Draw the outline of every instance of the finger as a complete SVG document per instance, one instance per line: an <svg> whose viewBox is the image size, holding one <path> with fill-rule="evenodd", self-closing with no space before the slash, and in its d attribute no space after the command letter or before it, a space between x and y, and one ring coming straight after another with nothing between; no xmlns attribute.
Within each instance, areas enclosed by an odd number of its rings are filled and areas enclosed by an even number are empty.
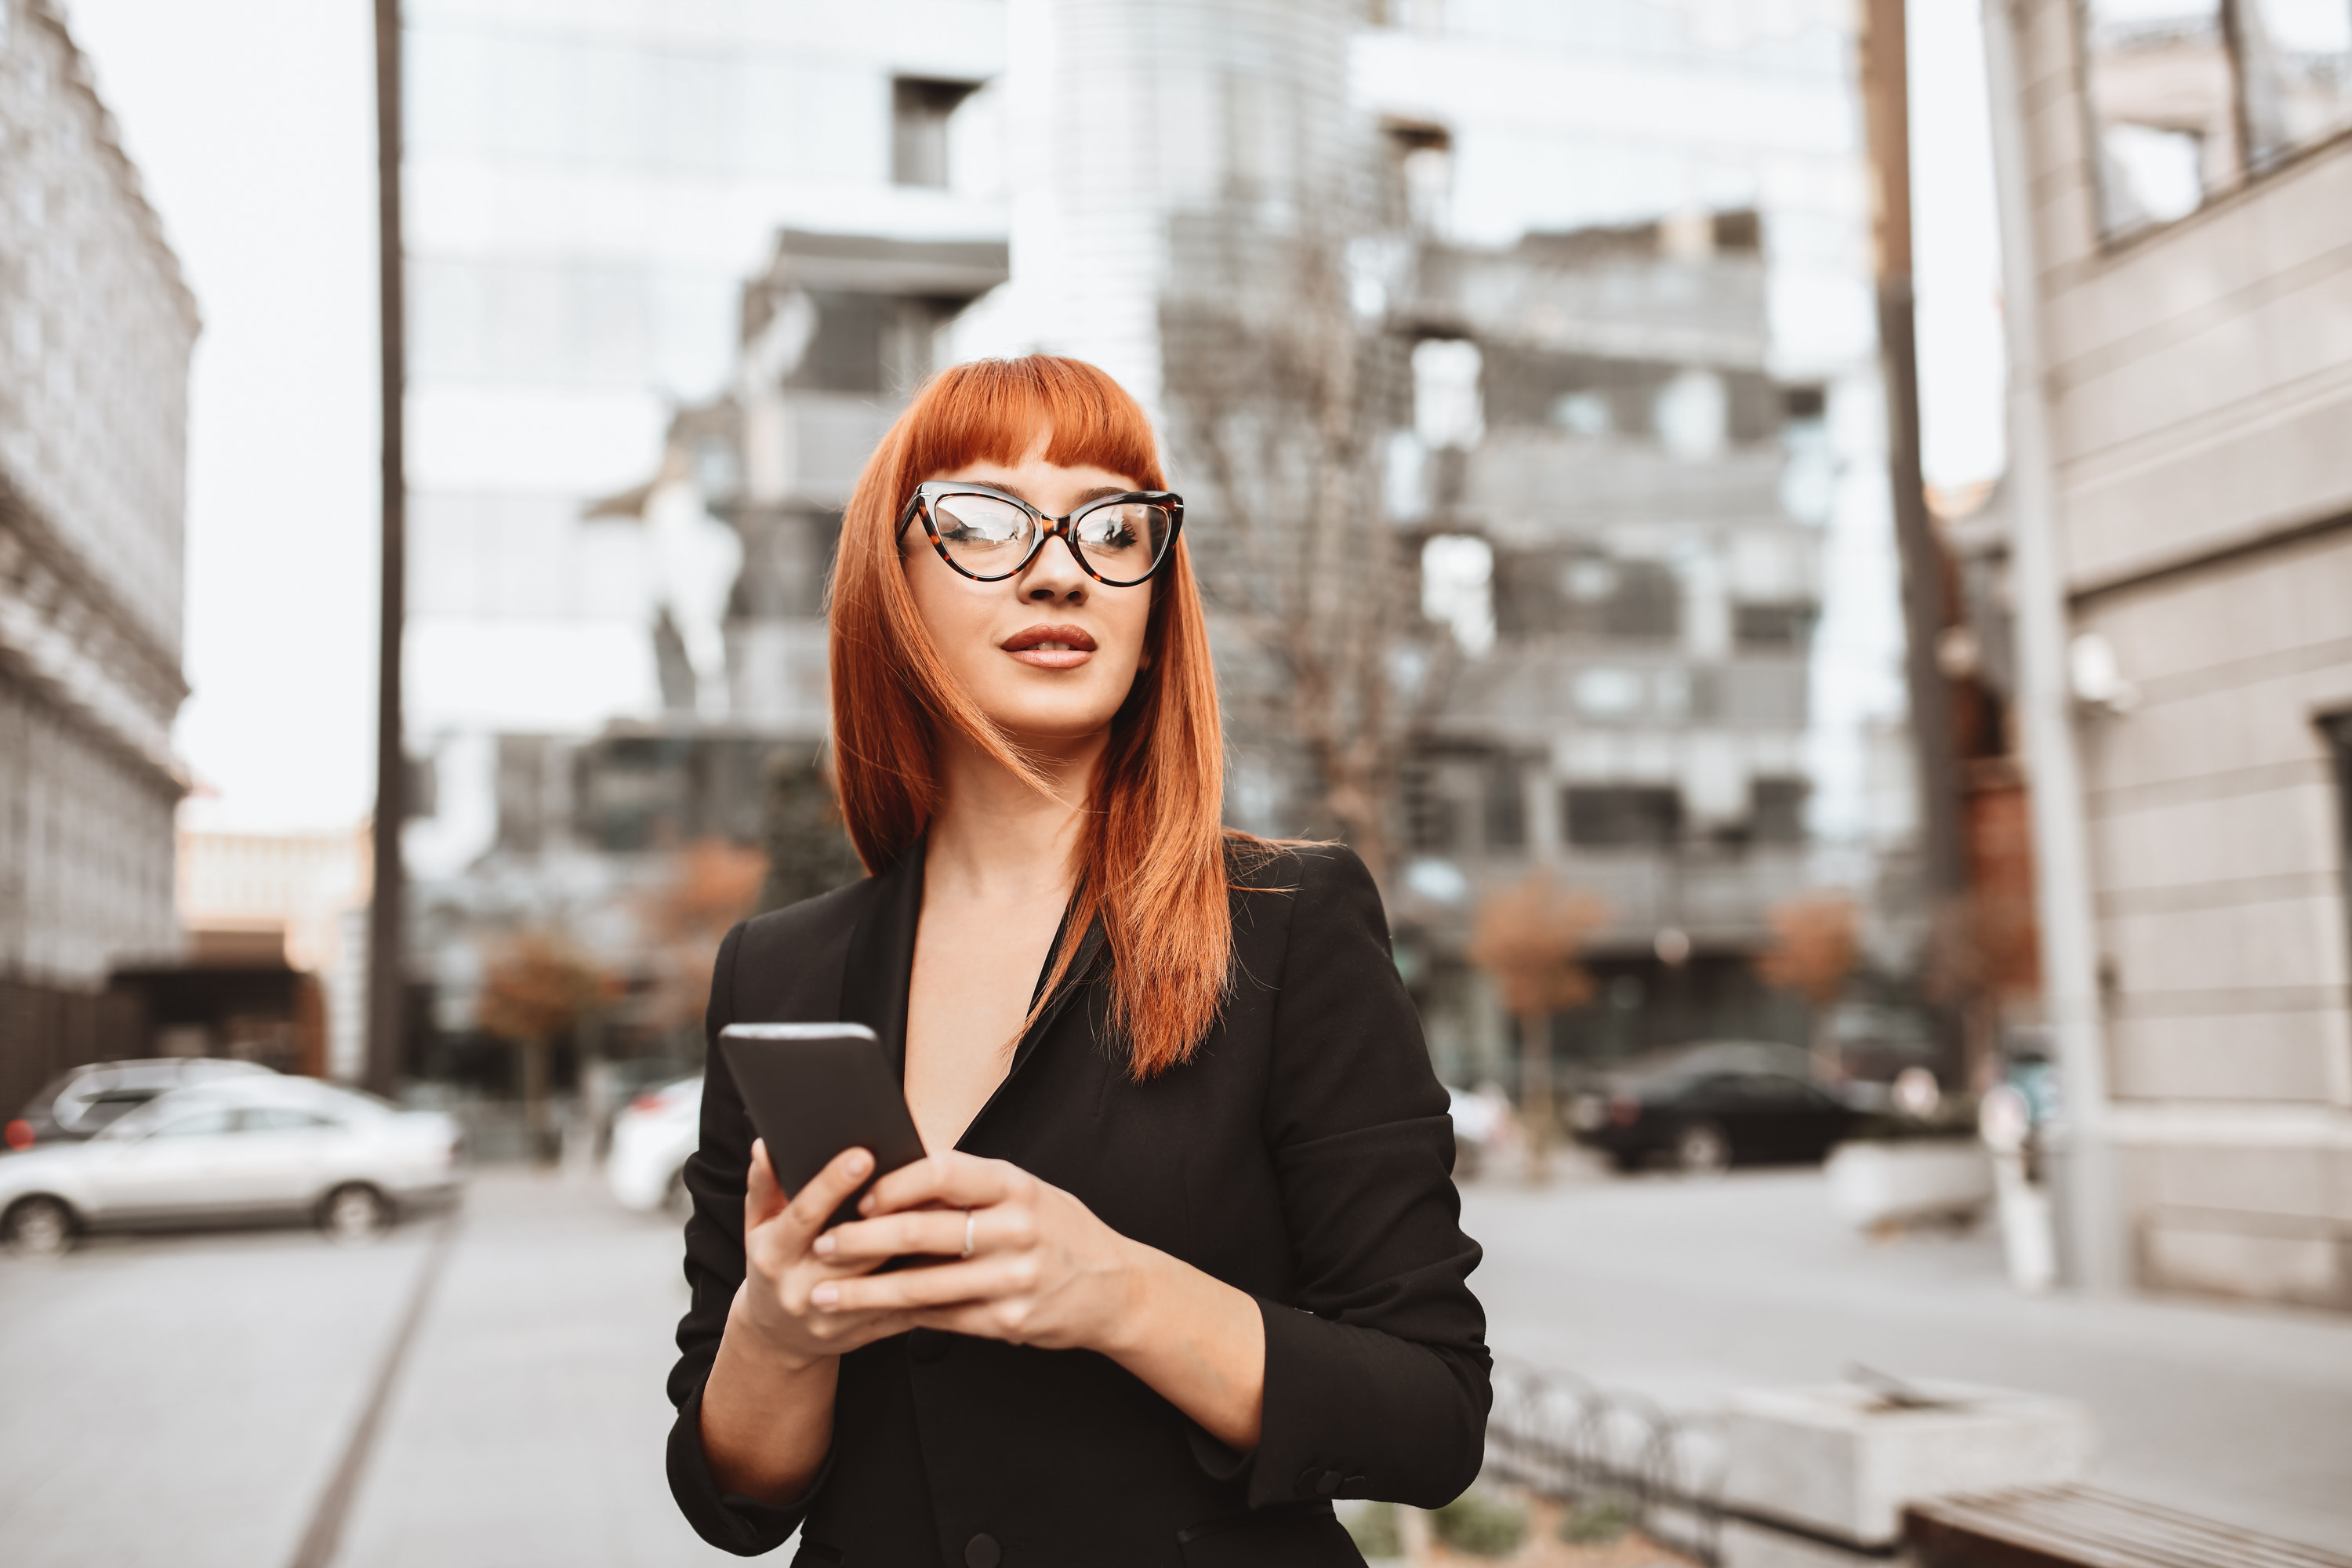
<svg viewBox="0 0 2352 1568"><path fill-rule="evenodd" d="M819 1258L847 1264L863 1260L877 1261L902 1255L918 1254L959 1257L966 1255L968 1237L973 1252L979 1251L982 1211L972 1211L969 1229L966 1211L952 1209L922 1209L836 1226L815 1238L811 1250Z"/></svg>
<svg viewBox="0 0 2352 1568"><path fill-rule="evenodd" d="M1019 1259L988 1258L829 1281L814 1288L810 1298L814 1308L826 1312L893 1312L991 1300L1026 1287L1030 1273Z"/></svg>
<svg viewBox="0 0 2352 1568"><path fill-rule="evenodd" d="M768 1221L784 1205L785 1199L768 1158L763 1140L754 1139L747 1177L746 1229Z"/></svg>
<svg viewBox="0 0 2352 1568"><path fill-rule="evenodd" d="M1019 1168L1003 1161L984 1159L957 1151L948 1151L914 1163L883 1177L861 1203L860 1213L869 1217L916 1208L927 1203L964 1209L979 1208L1003 1202L1027 1176Z"/></svg>
<svg viewBox="0 0 2352 1568"><path fill-rule="evenodd" d="M783 1213L785 1231L795 1251L805 1249L838 1207L873 1171L874 1157L863 1148L852 1148L836 1155L796 1193Z"/></svg>

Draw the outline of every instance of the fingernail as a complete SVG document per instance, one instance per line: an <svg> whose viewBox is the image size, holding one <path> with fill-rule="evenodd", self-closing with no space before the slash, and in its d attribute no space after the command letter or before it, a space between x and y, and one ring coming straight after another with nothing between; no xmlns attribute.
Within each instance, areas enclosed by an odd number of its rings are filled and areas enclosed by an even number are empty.
<svg viewBox="0 0 2352 1568"><path fill-rule="evenodd" d="M836 1238L831 1234L827 1233L820 1236L814 1243L813 1249L818 1257L829 1258L835 1255L837 1246Z"/></svg>
<svg viewBox="0 0 2352 1568"><path fill-rule="evenodd" d="M813 1304L821 1307L831 1307L837 1301L838 1294L837 1288L831 1284L822 1284L813 1289L811 1297Z"/></svg>
<svg viewBox="0 0 2352 1568"><path fill-rule="evenodd" d="M863 1175L872 1165L872 1156L863 1150L852 1151L848 1165L849 1173L854 1175Z"/></svg>

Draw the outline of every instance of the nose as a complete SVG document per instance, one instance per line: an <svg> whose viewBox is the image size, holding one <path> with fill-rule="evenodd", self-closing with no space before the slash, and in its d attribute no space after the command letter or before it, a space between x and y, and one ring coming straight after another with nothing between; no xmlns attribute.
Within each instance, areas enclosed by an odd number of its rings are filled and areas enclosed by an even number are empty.
<svg viewBox="0 0 2352 1568"><path fill-rule="evenodd" d="M1017 595L1033 603L1083 604L1092 582L1080 568L1066 536L1047 539L1017 579Z"/></svg>

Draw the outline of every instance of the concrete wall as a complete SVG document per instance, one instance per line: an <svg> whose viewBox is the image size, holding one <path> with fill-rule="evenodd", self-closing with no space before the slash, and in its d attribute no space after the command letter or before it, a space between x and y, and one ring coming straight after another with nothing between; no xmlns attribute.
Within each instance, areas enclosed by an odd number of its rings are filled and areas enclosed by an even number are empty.
<svg viewBox="0 0 2352 1568"><path fill-rule="evenodd" d="M2324 144L2173 223L2116 243L2101 237L2074 8L2063 0L2026 0L2021 38L2064 563L2076 631L2106 637L2138 700L2120 715L2085 716L2082 731L2124 1203L2145 1283L2352 1307L2352 973L2334 779L2315 719L2352 706L2352 141Z"/></svg>

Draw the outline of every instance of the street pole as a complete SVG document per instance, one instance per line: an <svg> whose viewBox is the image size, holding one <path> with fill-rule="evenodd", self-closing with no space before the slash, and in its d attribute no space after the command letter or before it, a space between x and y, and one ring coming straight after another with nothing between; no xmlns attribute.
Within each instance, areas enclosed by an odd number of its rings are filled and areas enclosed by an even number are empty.
<svg viewBox="0 0 2352 1568"><path fill-rule="evenodd" d="M1949 688L1938 662L1938 644L1947 621L1947 592L1942 548L1927 514L1921 462L1912 255L1906 0L1865 0L1862 39L1862 82L1875 209L1876 302L1886 414L1889 474L1906 635L1906 676L1915 752L1919 770L1923 885L1931 905L1940 910L1965 891L1966 868L1961 786Z"/></svg>
<svg viewBox="0 0 2352 1568"><path fill-rule="evenodd" d="M2056 534L2057 510L2042 346L2039 270L2012 0L1983 0L1991 149L2001 248L2008 381L2008 479L2013 518L2011 572L2018 661L2017 721L2027 767L2034 847L2036 907L2045 1001L2063 1082L2061 1118L2053 1132L2053 1173L2064 1230L2064 1266L2071 1283L2094 1290L2121 1289L2128 1280L2107 1123L2107 1088L2091 868L2067 656L2069 626Z"/></svg>
<svg viewBox="0 0 2352 1568"><path fill-rule="evenodd" d="M405 803L402 658L404 613L404 314L401 211L401 22L399 0L374 0L379 219L381 457L380 602L376 798L373 816L365 1083L374 1093L390 1094L396 1086L404 1034L403 918L404 882L400 847Z"/></svg>

